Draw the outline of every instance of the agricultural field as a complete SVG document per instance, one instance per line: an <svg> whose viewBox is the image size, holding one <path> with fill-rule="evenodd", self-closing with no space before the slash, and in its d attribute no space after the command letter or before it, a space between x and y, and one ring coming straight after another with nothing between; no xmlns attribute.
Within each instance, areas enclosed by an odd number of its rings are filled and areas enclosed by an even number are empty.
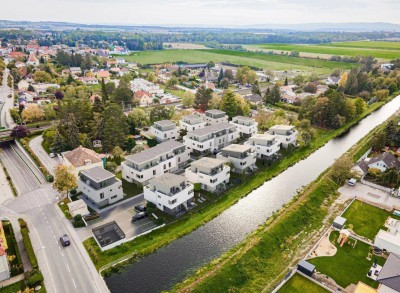
<svg viewBox="0 0 400 293"><path fill-rule="evenodd" d="M365 56L370 55L378 59L389 60L400 58L400 42L377 42L361 41L357 42L347 42L323 44L317 44L313 45L305 44L271 44L253 45L246 47L250 49L260 48L258 49L289 52L295 50L300 52L300 55L311 57L315 57L319 56L323 58L327 58L333 55L348 56Z"/></svg>
<svg viewBox="0 0 400 293"><path fill-rule="evenodd" d="M238 65L246 65L264 69L281 70L290 70L294 69L308 71L313 71L319 74L326 74L331 72L335 68L349 69L358 65L347 63L303 58L299 58L284 56L270 55L248 52L243 52L224 50L165 50L161 51L154 51L136 52L128 56L123 57L129 62L136 62L143 65L146 64L171 63L181 62L192 63L205 63L210 61L219 62L227 62Z"/></svg>

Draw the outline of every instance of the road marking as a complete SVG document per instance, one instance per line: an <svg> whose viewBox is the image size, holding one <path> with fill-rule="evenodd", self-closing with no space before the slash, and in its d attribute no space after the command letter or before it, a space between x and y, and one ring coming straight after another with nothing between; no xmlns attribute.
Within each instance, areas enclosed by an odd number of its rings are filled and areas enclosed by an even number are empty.
<svg viewBox="0 0 400 293"><path fill-rule="evenodd" d="M56 239L55 241L58 246L58 243Z"/></svg>
<svg viewBox="0 0 400 293"><path fill-rule="evenodd" d="M75 287L76 288L77 288L76 284L73 278L72 280Z"/></svg>
<svg viewBox="0 0 400 293"><path fill-rule="evenodd" d="M61 255L64 257L63 251L62 253L61 251Z"/></svg>
<svg viewBox="0 0 400 293"><path fill-rule="evenodd" d="M71 273L70 269L67 263L66 265L69 272L70 273Z"/></svg>
<svg viewBox="0 0 400 293"><path fill-rule="evenodd" d="M55 235L53 233L53 238L56 239Z"/></svg>

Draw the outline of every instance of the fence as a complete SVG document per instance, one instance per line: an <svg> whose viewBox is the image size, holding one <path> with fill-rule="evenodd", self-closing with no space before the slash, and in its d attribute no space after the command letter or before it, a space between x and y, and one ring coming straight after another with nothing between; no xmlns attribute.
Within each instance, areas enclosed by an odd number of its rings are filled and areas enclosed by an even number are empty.
<svg viewBox="0 0 400 293"><path fill-rule="evenodd" d="M375 184L371 182L364 180L364 176L360 178L362 179L360 180L362 184L372 187L376 189L381 190L390 194L392 194L394 190L390 188L384 187L377 184Z"/></svg>

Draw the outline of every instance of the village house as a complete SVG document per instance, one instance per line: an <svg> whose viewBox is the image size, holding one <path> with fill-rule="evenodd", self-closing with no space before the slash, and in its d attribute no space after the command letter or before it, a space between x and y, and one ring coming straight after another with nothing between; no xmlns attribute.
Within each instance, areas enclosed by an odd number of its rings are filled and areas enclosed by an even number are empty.
<svg viewBox="0 0 400 293"><path fill-rule="evenodd" d="M395 170L400 170L400 161L390 152L385 152L381 154L372 158L366 158L358 162L353 168L354 171L362 175L367 174L369 169L371 168L375 168L380 170L381 172L385 172L387 169L392 168L397 169Z"/></svg>
<svg viewBox="0 0 400 293"><path fill-rule="evenodd" d="M228 123L228 117L225 112L215 109L211 109L213 110L209 110L205 111L205 120L208 126L209 125L216 125L222 123Z"/></svg>
<svg viewBox="0 0 400 293"><path fill-rule="evenodd" d="M69 72L71 75L76 76L76 77L81 76L82 72L82 69L79 67L70 67Z"/></svg>
<svg viewBox="0 0 400 293"><path fill-rule="evenodd" d="M257 133L258 129L258 123L253 119L249 117L240 116L236 116L231 119L233 120L229 122L229 123L236 126L239 133L241 137L243 137L247 138Z"/></svg>
<svg viewBox="0 0 400 293"><path fill-rule="evenodd" d="M379 293L393 293L400 292L400 255L392 253L390 254L378 275L376 281L380 283L378 290Z"/></svg>
<svg viewBox="0 0 400 293"><path fill-rule="evenodd" d="M149 106L149 105L153 104L153 95L148 92L140 90L139 90L134 93L134 99L138 101L140 106L143 107Z"/></svg>
<svg viewBox="0 0 400 293"><path fill-rule="evenodd" d="M268 130L268 133L272 135L276 135L278 140L280 141L283 148L288 148L289 145L296 145L298 132L293 125L275 125Z"/></svg>
<svg viewBox="0 0 400 293"><path fill-rule="evenodd" d="M109 81L111 76L109 71L105 70L101 70L96 73L97 78L100 80L104 79L105 81Z"/></svg>
<svg viewBox="0 0 400 293"><path fill-rule="evenodd" d="M31 65L35 67L37 67L40 63L39 61L33 52L31 52L26 63L27 65Z"/></svg>
<svg viewBox="0 0 400 293"><path fill-rule="evenodd" d="M185 116L179 121L179 125L180 129L183 129L187 131L188 132L193 131L197 129L203 128L206 126L206 122L204 121L202 117L196 114L193 114Z"/></svg>
<svg viewBox="0 0 400 293"><path fill-rule="evenodd" d="M19 91L27 91L29 86L29 82L25 81L27 80L22 79L18 82L17 86Z"/></svg>
<svg viewBox="0 0 400 293"><path fill-rule="evenodd" d="M246 95L242 97L251 104L256 105L261 105L263 102L263 97L262 99L261 95L257 94L249 94L251 95Z"/></svg>
<svg viewBox="0 0 400 293"><path fill-rule="evenodd" d="M88 85L94 85L99 84L99 82L97 78L93 77L83 76L85 77L80 77L77 79L83 83L83 84Z"/></svg>
<svg viewBox="0 0 400 293"><path fill-rule="evenodd" d="M32 84L32 86L37 94L42 94L46 93L49 88L53 88L58 89L60 88L60 86L59 84L45 83L40 83L38 84Z"/></svg>
<svg viewBox="0 0 400 293"><path fill-rule="evenodd" d="M100 167L104 167L104 159L106 155L97 153L90 149L85 148L79 145L76 149L63 153L63 162L64 164L73 168L75 175L78 175L81 171L85 170L90 169L97 166Z"/></svg>
<svg viewBox="0 0 400 293"><path fill-rule="evenodd" d="M229 182L230 174L230 167L226 165L224 160L217 159L206 157L205 157L193 162L185 171L185 176L190 182L195 183L200 183L202 189L206 191L213 192L219 192L225 190L226 186Z"/></svg>
<svg viewBox="0 0 400 293"><path fill-rule="evenodd" d="M339 82L341 77L331 76L329 76L324 82L328 85L338 85Z"/></svg>
<svg viewBox="0 0 400 293"><path fill-rule="evenodd" d="M188 132L186 136L185 135L183 139L185 145L190 152L195 153L203 154L210 153L214 153L226 146L230 144L235 142L239 137L239 133L236 126L226 123L219 123L221 124L212 125L208 126Z"/></svg>
<svg viewBox="0 0 400 293"><path fill-rule="evenodd" d="M158 209L169 214L174 215L182 211L183 210L187 210L188 206L192 200L194 194L193 190L194 188L192 183L188 182L184 176L166 173L158 177L149 180L149 184L144 187L144 199L148 201L153 203Z"/></svg>
<svg viewBox="0 0 400 293"><path fill-rule="evenodd" d="M114 174L102 168L102 167L97 166L92 168L84 170L80 174L78 180L78 186L77 191L82 192L84 197L99 208L105 206L112 204L122 199L123 199L123 195L122 184L120 180L116 178Z"/></svg>
<svg viewBox="0 0 400 293"><path fill-rule="evenodd" d="M281 143L277 138L275 135L271 135L266 133L262 134L256 134L251 137L250 138L245 144L250 145L255 147L256 155L257 153L257 158L264 159L270 159L274 157L279 152Z"/></svg>
<svg viewBox="0 0 400 293"><path fill-rule="evenodd" d="M143 151L139 153L127 156L121 165L122 169L122 177L126 180L132 183L136 183L146 185L150 179L157 177L167 172L174 172L186 165L190 157L189 153L185 148L185 146L181 143L173 140L169 140L154 147Z"/></svg>
<svg viewBox="0 0 400 293"><path fill-rule="evenodd" d="M174 140L179 138L178 131L178 130L175 123L169 120L163 120L159 121L156 121L151 127L151 132L156 138L158 142L164 142L171 139Z"/></svg>
<svg viewBox="0 0 400 293"><path fill-rule="evenodd" d="M223 160L227 162L231 162L233 165L233 172L237 173L242 174L247 171L253 171L256 167L256 160L257 154L254 147L250 145L231 144L231 145L224 147L221 152L217 154L216 158Z"/></svg>

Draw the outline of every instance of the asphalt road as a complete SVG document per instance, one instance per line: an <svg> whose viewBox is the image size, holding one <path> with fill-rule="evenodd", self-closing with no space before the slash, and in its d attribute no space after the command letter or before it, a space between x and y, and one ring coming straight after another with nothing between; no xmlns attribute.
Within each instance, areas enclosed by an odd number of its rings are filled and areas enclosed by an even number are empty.
<svg viewBox="0 0 400 293"><path fill-rule="evenodd" d="M12 120L9 111L13 106L14 99L13 98L14 92L10 90L10 89L7 84L7 79L9 70L7 68L4 72L2 85L0 88L0 100L2 104L0 106L1 111L0 116L0 125L3 127L8 128L12 128L16 125L15 124ZM12 94L12 98L8 98L8 94Z"/></svg>
<svg viewBox="0 0 400 293"><path fill-rule="evenodd" d="M108 289L93 265L72 225L65 218L57 206L57 193L52 189L51 185L44 182L43 178L37 175L25 153L17 149L6 145L0 155L20 195L0 208L2 216L8 216L22 215L27 219L30 230L30 235L39 263L40 268L44 276L47 292L65 293L74 292L108 292ZM68 247L62 247L58 239L64 233L69 235L72 244Z"/></svg>
<svg viewBox="0 0 400 293"><path fill-rule="evenodd" d="M57 156L53 158L52 159L43 148L42 145L43 139L42 135L41 135L34 138L30 141L29 145L33 152L37 155L39 159L44 165L50 173L50 174L54 175L54 170L57 165L62 163L62 161Z"/></svg>

